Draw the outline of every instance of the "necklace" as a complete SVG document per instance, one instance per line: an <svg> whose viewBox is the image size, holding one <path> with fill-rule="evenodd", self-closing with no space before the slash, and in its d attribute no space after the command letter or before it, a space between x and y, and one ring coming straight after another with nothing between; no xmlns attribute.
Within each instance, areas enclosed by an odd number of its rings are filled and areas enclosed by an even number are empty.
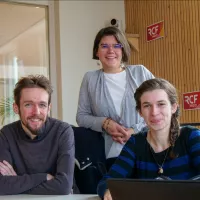
<svg viewBox="0 0 200 200"><path fill-rule="evenodd" d="M167 149L164 159L161 165L158 163L155 157L152 147L149 145L151 153L155 161L158 166L158 174L161 175L164 173L163 166L166 160L170 147Z"/></svg>

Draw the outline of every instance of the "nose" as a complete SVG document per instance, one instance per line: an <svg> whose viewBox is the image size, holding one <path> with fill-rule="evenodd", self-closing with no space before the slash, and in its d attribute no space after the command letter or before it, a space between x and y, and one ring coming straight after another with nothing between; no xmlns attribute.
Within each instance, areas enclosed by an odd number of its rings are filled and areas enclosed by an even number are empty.
<svg viewBox="0 0 200 200"><path fill-rule="evenodd" d="M111 46L109 46L107 53L114 53L114 48Z"/></svg>
<svg viewBox="0 0 200 200"><path fill-rule="evenodd" d="M111 51L115 50L114 49L114 46L111 44L108 45L108 50Z"/></svg>
<svg viewBox="0 0 200 200"><path fill-rule="evenodd" d="M159 112L159 110L157 106L155 105L154 104L151 108L151 114L153 115L157 115Z"/></svg>
<svg viewBox="0 0 200 200"><path fill-rule="evenodd" d="M32 113L35 114L35 115L40 113L40 110L38 105L34 105L33 108Z"/></svg>

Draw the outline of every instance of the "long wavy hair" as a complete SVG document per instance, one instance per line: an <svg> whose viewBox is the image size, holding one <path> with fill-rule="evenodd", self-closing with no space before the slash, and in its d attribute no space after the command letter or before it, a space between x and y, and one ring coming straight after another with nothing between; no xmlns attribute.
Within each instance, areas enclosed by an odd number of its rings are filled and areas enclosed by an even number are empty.
<svg viewBox="0 0 200 200"><path fill-rule="evenodd" d="M136 103L136 109L139 111L141 111L141 96L142 96L144 92L151 91L158 89L160 89L164 90L167 94L170 102L172 106L175 103L179 104L178 103L178 97L176 89L173 85L164 79L158 78L154 78L156 79L151 79L146 81L141 84L139 88L137 88L135 93L134 96ZM171 115L171 121L169 137L169 140L171 147L172 145L172 151L173 149L175 142L179 135L180 126L178 118L180 114L180 109L178 106L177 109L175 113ZM170 157L176 157L176 156L173 151L170 152Z"/></svg>

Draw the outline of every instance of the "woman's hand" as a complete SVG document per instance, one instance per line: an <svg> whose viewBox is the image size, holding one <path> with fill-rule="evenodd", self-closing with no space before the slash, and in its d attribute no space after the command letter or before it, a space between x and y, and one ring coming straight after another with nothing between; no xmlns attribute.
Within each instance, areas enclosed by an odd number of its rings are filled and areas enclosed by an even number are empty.
<svg viewBox="0 0 200 200"><path fill-rule="evenodd" d="M104 195L104 198L102 199L107 200L112 200L111 194L109 190L107 189Z"/></svg>
<svg viewBox="0 0 200 200"><path fill-rule="evenodd" d="M132 134L136 134L135 133L133 128L125 128L124 126L124 130L128 133L127 134L124 138L123 136L123 141L126 142L128 141Z"/></svg>
<svg viewBox="0 0 200 200"><path fill-rule="evenodd" d="M109 120L106 125L105 129L107 133L113 137L125 137L127 134L126 130L123 128L124 127L120 125L116 122L110 119L107 120Z"/></svg>
<svg viewBox="0 0 200 200"><path fill-rule="evenodd" d="M113 137L115 136L112 137L115 142L118 142L122 144L127 142L129 138L130 138L133 133L134 135L134 130L131 128L127 128L123 127L126 132L126 133L127 134L122 137Z"/></svg>
<svg viewBox="0 0 200 200"><path fill-rule="evenodd" d="M106 131L112 138L115 142L117 142L121 144L123 144L129 139L132 134L134 134L134 130L131 128L126 128L120 125L116 122L114 120L110 119L106 118L108 119L105 119L103 123L103 127Z"/></svg>

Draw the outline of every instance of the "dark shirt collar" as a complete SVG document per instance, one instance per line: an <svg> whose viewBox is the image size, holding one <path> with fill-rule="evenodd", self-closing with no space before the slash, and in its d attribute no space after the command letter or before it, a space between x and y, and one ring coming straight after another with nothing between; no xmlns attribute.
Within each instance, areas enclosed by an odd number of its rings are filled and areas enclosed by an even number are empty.
<svg viewBox="0 0 200 200"><path fill-rule="evenodd" d="M22 136L25 140L32 141L36 141L40 140L45 137L47 133L48 133L47 128L49 124L49 117L47 117L47 119L43 126L42 126L38 132L38 135L33 139L25 132L23 128L21 122L20 124L22 132L23 133Z"/></svg>

